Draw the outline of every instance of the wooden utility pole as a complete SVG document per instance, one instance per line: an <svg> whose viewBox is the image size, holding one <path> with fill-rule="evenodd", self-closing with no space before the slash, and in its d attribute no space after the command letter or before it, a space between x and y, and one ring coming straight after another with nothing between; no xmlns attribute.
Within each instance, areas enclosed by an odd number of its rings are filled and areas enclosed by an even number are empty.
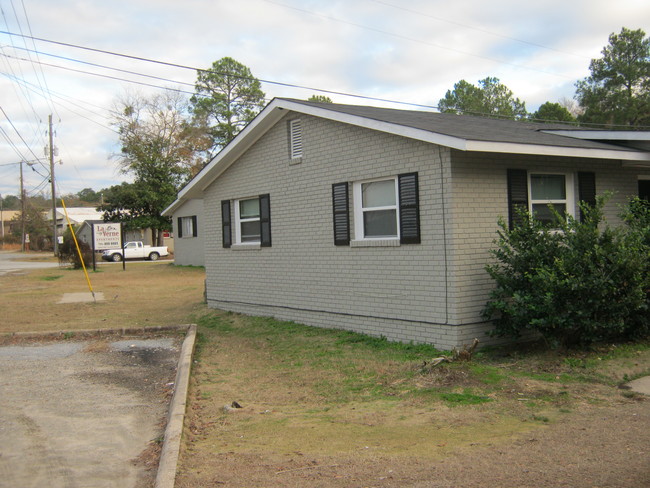
<svg viewBox="0 0 650 488"><path fill-rule="evenodd" d="M23 168L23 162L21 159L20 164L20 188L21 210L21 223L22 227L21 234L21 252L25 253L25 193L24 189Z"/></svg>
<svg viewBox="0 0 650 488"><path fill-rule="evenodd" d="M55 176L54 171L54 150L53 141L52 118L51 113L48 118L49 128L49 152L50 174L52 205L53 234L53 244L54 256L58 255L58 240L57 229L56 206Z"/></svg>

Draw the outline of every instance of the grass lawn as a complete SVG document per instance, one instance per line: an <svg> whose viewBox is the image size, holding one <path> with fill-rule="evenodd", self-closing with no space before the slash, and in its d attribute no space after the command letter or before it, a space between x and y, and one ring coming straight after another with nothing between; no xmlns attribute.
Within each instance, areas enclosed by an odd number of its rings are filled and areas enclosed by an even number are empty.
<svg viewBox="0 0 650 488"><path fill-rule="evenodd" d="M588 351L563 354L530 348L514 348L477 352L472 360L423 369L423 363L442 354L430 346L398 344L347 332L314 328L292 323L210 310L203 303L204 269L161 263L127 264L126 272L120 266L106 265L90 275L95 291L104 293L105 302L64 305L58 303L63 294L88 291L82 271L52 269L0 276L0 332L63 330L199 323L199 333L176 487L275 487L456 486L467 455L477 467L484 461L486 475L462 486L642 486L650 477L646 462L650 419L644 398L618 387L622 382L650 373L650 342L605 346ZM508 469L527 474L530 462L522 458L528 451L543 462L546 452L557 452L561 463L587 467L589 474L562 485L557 478L546 483L538 476L531 485L519 480L510 484L496 477L493 465L521 445L522 453L509 460ZM640 423L626 435L611 418L627 413ZM534 443L555 431L552 446L537 454ZM592 478L600 468L605 476L617 476L621 483ZM448 479L449 484L430 485L432 479ZM580 446L590 444L589 457L580 452ZM553 470L566 481L569 473ZM602 459L595 454L600 446L603 450Z"/></svg>
<svg viewBox="0 0 650 488"><path fill-rule="evenodd" d="M55 268L9 274L0 277L0 334L11 332L136 327L183 324L188 323L191 314L203 308L203 282L205 273L203 268L178 267L169 262L145 263L128 263L124 272L121 265L105 264L98 267L98 272L89 271L90 280L94 291L103 293L105 300L92 303L58 304L65 293L90 293L83 271L64 268Z"/></svg>
<svg viewBox="0 0 650 488"><path fill-rule="evenodd" d="M196 316L201 332L191 386L188 416L177 486L386 486L434 486L387 483L364 484L371 479L397 477L398 467L390 470L385 466L409 466L412 474L433 463L443 462L469 449L501 449L522 437L530 437L552 425L570 421L573 415L589 409L642 401L641 396L616 388L622 381L650 373L650 343L610 346L588 352L567 354L518 349L478 352L471 362L444 364L429 370L422 363L442 354L430 346L397 344L353 333L313 328L292 323L208 310ZM317 472L327 480L316 485ZM244 408L231 408L234 401Z"/></svg>

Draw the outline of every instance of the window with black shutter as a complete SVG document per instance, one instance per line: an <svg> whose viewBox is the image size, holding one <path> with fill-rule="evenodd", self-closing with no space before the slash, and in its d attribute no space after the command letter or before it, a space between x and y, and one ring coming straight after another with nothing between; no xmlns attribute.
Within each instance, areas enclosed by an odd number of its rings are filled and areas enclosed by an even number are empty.
<svg viewBox="0 0 650 488"><path fill-rule="evenodd" d="M400 233L400 240L401 244L418 244L421 242L420 231L419 206L418 181L418 173L410 173L398 175L399 197Z"/></svg>
<svg viewBox="0 0 650 488"><path fill-rule="evenodd" d="M271 247L271 226L270 203L270 194L265 194L259 196L260 206L260 245L263 247Z"/></svg>
<svg viewBox="0 0 650 488"><path fill-rule="evenodd" d="M232 239L231 216L230 200L225 200L221 202L222 226L222 240L224 248L230 248L232 245Z"/></svg>
<svg viewBox="0 0 650 488"><path fill-rule="evenodd" d="M332 184L333 214L334 244L338 246L349 245L350 241L349 200L349 191L347 182Z"/></svg>
<svg viewBox="0 0 650 488"><path fill-rule="evenodd" d="M510 229L521 222L525 217L523 213L528 211L528 186L527 171L519 169L507 169L507 176L508 202L508 220Z"/></svg>
<svg viewBox="0 0 650 488"><path fill-rule="evenodd" d="M405 173L394 177L355 182L352 185L354 206L353 210L355 235L352 243L355 247L370 245L420 244L421 240L418 179L418 173ZM332 185L334 240L335 245L347 245L351 244L350 221L349 184L345 182Z"/></svg>
<svg viewBox="0 0 650 488"><path fill-rule="evenodd" d="M582 202L592 208L596 205L596 192L595 173L591 172L578 172L578 185L579 201ZM580 221L584 222L584 217L582 210L580 213Z"/></svg>

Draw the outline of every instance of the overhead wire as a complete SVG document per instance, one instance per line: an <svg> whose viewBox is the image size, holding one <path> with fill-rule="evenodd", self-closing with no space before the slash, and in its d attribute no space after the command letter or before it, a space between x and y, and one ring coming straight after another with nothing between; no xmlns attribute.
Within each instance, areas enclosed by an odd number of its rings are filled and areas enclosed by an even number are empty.
<svg viewBox="0 0 650 488"><path fill-rule="evenodd" d="M559 53L573 56L588 60L592 59L587 56L551 47L530 41L517 38L460 22L434 15L399 5L394 4L383 0L369 0L367 1L386 6L420 16L436 20L437 21L461 27L483 33L495 37L528 45L534 47Z"/></svg>
<svg viewBox="0 0 650 488"><path fill-rule="evenodd" d="M327 15L314 12L310 10L285 4L275 0L262 0L264 1L279 6L338 23L355 27L369 31L412 42L426 45L448 51L494 62L500 64L541 73L562 78L569 78L568 76L516 63L509 62L501 59L490 57L447 46L437 43L418 39L401 34L369 26Z"/></svg>

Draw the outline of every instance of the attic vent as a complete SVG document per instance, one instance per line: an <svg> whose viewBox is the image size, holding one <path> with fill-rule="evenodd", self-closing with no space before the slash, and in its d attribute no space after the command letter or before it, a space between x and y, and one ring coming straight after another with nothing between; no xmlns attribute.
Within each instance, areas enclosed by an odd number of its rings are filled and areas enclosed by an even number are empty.
<svg viewBox="0 0 650 488"><path fill-rule="evenodd" d="M302 157L303 155L302 137L301 120L299 119L294 119L289 122L290 148L290 155L291 159L297 159Z"/></svg>

